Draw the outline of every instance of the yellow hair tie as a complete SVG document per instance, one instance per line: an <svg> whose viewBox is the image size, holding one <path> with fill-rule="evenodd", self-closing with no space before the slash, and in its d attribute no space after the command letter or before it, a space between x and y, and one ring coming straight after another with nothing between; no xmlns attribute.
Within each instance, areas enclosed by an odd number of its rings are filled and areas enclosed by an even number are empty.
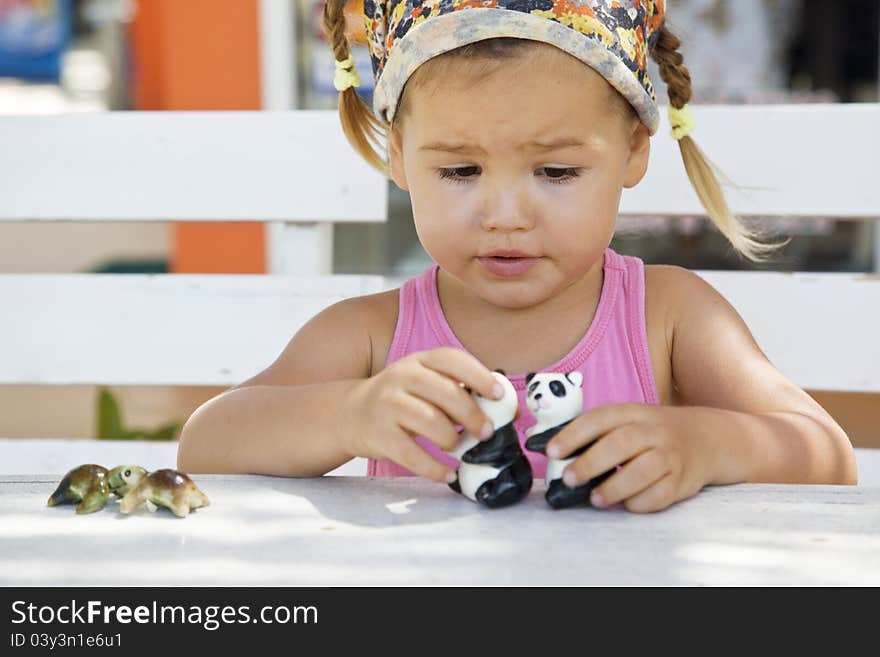
<svg viewBox="0 0 880 657"><path fill-rule="evenodd" d="M354 67L354 58L350 55L344 60L336 60L336 72L334 78L334 86L337 91L341 92L350 87L356 87L360 85L361 81L358 75L357 71Z"/></svg>
<svg viewBox="0 0 880 657"><path fill-rule="evenodd" d="M679 109L669 104L668 109L669 121L672 128L671 134L674 140L680 140L691 133L695 124L695 120L692 112L688 104Z"/></svg>

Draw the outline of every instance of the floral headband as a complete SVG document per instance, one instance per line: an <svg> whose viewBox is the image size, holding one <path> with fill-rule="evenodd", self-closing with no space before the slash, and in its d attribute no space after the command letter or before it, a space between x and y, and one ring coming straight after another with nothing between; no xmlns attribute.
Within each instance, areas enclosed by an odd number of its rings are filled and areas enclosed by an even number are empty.
<svg viewBox="0 0 880 657"><path fill-rule="evenodd" d="M364 0L364 19L376 86L373 93L373 112L388 124L392 122L399 98L410 75L422 64L433 57L467 44L496 37L511 37L542 41L560 48L592 67L629 101L652 135L660 124L655 92L647 68L648 54L655 42L664 19L665 0ZM337 90L359 84L350 61L337 62Z"/></svg>

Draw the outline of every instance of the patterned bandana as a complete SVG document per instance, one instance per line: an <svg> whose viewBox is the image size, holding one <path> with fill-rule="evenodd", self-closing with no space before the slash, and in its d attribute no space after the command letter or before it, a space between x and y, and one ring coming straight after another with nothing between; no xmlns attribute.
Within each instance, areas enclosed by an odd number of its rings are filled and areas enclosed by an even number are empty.
<svg viewBox="0 0 880 657"><path fill-rule="evenodd" d="M373 96L374 113L390 125L402 90L410 75L422 64L433 57L467 44L496 37L514 37L544 42L555 46L574 56L597 71L632 104L651 134L656 132L659 120L654 91L647 69L648 54L655 42L664 19L665 0L364 0L365 25L376 85Z"/></svg>

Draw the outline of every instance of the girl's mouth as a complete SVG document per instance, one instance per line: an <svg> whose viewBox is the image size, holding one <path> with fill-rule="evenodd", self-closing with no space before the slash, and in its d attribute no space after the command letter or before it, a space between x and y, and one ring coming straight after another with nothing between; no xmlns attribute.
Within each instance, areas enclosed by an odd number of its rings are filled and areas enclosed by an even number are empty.
<svg viewBox="0 0 880 657"><path fill-rule="evenodd" d="M477 258L487 271L496 276L507 278L520 276L530 270L541 258L535 257L486 256Z"/></svg>

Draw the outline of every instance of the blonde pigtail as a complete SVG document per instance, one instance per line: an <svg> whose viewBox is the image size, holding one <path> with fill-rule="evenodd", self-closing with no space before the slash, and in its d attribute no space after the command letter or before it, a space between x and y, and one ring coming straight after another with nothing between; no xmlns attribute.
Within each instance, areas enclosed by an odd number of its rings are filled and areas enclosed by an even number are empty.
<svg viewBox="0 0 880 657"><path fill-rule="evenodd" d="M791 238L781 243L769 244L762 241L763 233L745 225L730 210L718 179L720 174L714 164L706 157L691 136L687 135L678 140L684 166L691 183L710 219L738 252L753 263L764 263L771 259L765 255L780 248L789 242ZM664 25L658 33L658 38L651 55L659 66L660 74L667 86L670 105L679 111L688 104L692 95L690 71L683 65L683 56L678 51L682 42Z"/></svg>
<svg viewBox="0 0 880 657"><path fill-rule="evenodd" d="M340 120L344 133L352 146L367 162L385 176L389 176L388 166L385 158L380 151L381 144L387 143L387 129L382 121L376 117L366 103L356 91L355 87L350 86L340 92L338 105ZM346 61L350 55L350 47L345 32L346 23L344 11L346 0L326 0L323 9L323 25L337 62Z"/></svg>

